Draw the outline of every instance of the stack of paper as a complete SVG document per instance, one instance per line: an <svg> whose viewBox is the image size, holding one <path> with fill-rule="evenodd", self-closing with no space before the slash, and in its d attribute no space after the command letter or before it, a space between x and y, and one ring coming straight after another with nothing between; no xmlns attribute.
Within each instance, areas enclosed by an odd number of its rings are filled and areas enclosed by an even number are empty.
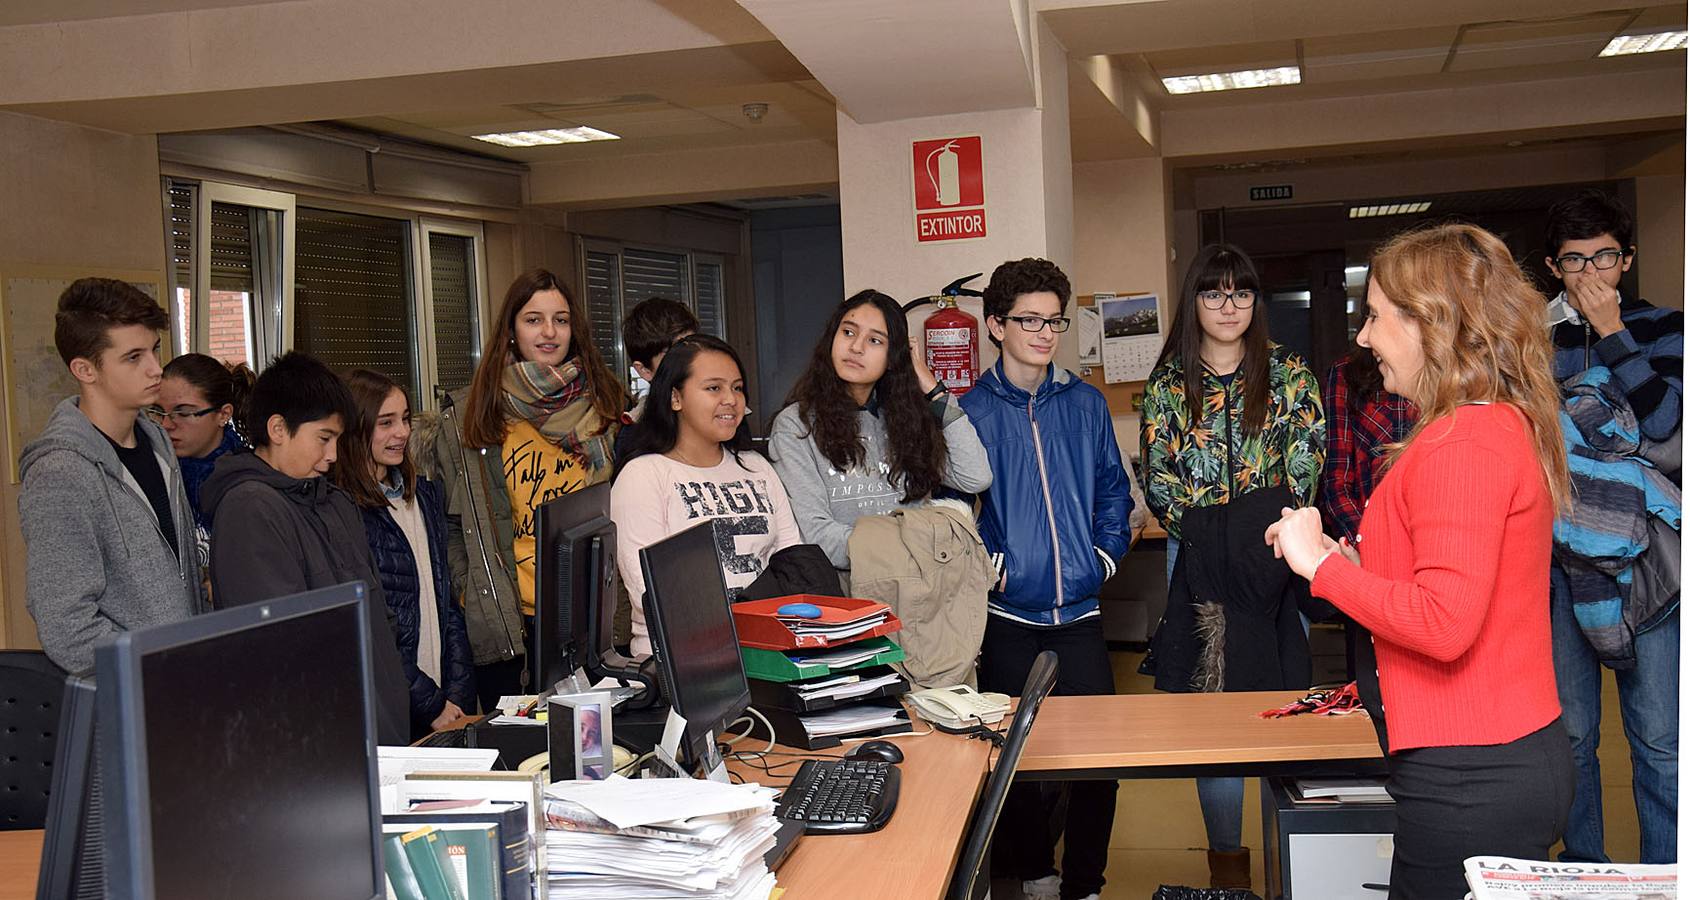
<svg viewBox="0 0 1690 900"><path fill-rule="evenodd" d="M881 606L868 611L865 615L850 621L824 622L820 620L782 614L776 618L798 637L810 636L820 637L830 642L838 641L873 630L885 622L889 614L888 608Z"/></svg>
<svg viewBox="0 0 1690 900"><path fill-rule="evenodd" d="M1383 778L1343 778L1329 779L1297 778L1295 782L1296 792L1303 800L1318 800L1327 799L1349 803L1380 803L1391 802L1392 798L1386 790Z"/></svg>
<svg viewBox="0 0 1690 900"><path fill-rule="evenodd" d="M883 686L899 682L900 675L894 671L878 677L866 678L856 675L843 675L813 682L808 682L795 687L800 697L807 701L819 699L843 699L869 694Z"/></svg>
<svg viewBox="0 0 1690 900"><path fill-rule="evenodd" d="M774 790L751 784L736 785L689 779L630 779L615 776L603 781L563 781L546 790L547 896L552 900L620 900L628 897L701 900L765 900L776 884L762 857L775 844Z"/></svg>
<svg viewBox="0 0 1690 900"><path fill-rule="evenodd" d="M805 716L800 719L806 733L812 737L843 735L890 727L907 722L900 707L859 704Z"/></svg>

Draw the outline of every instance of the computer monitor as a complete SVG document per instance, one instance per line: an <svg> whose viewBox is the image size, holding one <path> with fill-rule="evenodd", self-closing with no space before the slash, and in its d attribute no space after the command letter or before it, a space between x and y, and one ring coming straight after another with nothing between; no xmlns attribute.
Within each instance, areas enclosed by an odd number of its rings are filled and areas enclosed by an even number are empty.
<svg viewBox="0 0 1690 900"><path fill-rule="evenodd" d="M68 679L63 693L47 810L46 826L37 882L36 900L58 900L105 897L103 821L96 736L96 683L92 677L74 676Z"/></svg>
<svg viewBox="0 0 1690 900"><path fill-rule="evenodd" d="M720 766L714 740L750 706L750 697L719 559L717 525L712 519L640 550L640 561L647 588L645 606L661 679L673 709L686 719L680 762L695 772L712 773Z"/></svg>
<svg viewBox="0 0 1690 900"><path fill-rule="evenodd" d="M385 896L376 762L371 641L364 585L355 583L239 607L126 633L96 650L108 885L111 895L142 900L195 900L238 896L251 900L379 900Z"/></svg>
<svg viewBox="0 0 1690 900"><path fill-rule="evenodd" d="M538 508L536 527L535 653L530 661L531 689L542 695L553 693L562 681L571 680L579 669L588 675L597 674L605 653L612 649L617 583L615 556L615 528L609 514L610 483L598 484L546 502ZM590 685L573 680L564 693L585 691Z"/></svg>

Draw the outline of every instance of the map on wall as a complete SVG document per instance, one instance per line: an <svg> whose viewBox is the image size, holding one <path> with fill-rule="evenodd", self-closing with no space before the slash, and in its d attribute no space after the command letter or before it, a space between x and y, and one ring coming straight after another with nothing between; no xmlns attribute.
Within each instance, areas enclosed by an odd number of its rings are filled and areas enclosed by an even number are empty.
<svg viewBox="0 0 1690 900"><path fill-rule="evenodd" d="M121 277L155 300L161 295L157 274L80 271L73 275L0 275L0 345L4 351L5 414L8 444L8 474L13 484L20 482L18 466L23 447L42 431L58 401L77 392L77 386L54 347L53 336L57 298L76 278L91 275Z"/></svg>

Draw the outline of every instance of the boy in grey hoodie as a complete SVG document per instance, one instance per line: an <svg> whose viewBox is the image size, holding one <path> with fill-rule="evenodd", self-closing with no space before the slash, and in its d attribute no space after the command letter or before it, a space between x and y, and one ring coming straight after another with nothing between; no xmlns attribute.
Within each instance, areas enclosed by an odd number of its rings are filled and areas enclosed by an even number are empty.
<svg viewBox="0 0 1690 900"><path fill-rule="evenodd" d="M114 279L86 278L73 283L58 299L54 344L79 386L79 395L60 401L40 436L23 449L19 511L27 555L26 602L48 658L71 673L92 669L94 647L123 631L187 618L203 608L199 568L192 544L193 519L181 473L165 433L141 413L157 401L162 371L157 355L160 332L169 326L167 313L134 286Z"/></svg>

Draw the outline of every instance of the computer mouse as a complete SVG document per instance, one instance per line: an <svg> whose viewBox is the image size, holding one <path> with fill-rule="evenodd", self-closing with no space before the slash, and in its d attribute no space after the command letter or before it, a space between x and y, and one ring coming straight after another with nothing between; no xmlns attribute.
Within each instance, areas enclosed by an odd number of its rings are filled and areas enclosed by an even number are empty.
<svg viewBox="0 0 1690 900"><path fill-rule="evenodd" d="M854 748L844 755L846 759L877 759L895 764L904 761L904 755L899 747L888 741L877 740L864 743Z"/></svg>
<svg viewBox="0 0 1690 900"><path fill-rule="evenodd" d="M777 615L784 615L807 619L819 619L822 614L820 607L811 603L799 602L784 604L777 609Z"/></svg>

